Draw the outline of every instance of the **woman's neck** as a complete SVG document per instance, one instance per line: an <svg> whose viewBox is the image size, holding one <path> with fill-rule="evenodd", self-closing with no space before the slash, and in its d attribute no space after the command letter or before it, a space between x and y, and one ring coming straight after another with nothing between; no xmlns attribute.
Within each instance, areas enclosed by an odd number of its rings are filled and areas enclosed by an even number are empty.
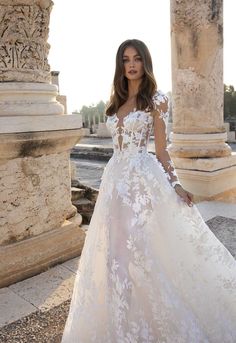
<svg viewBox="0 0 236 343"><path fill-rule="evenodd" d="M128 99L130 99L135 98L138 92L140 84L140 80L133 80L128 82Z"/></svg>

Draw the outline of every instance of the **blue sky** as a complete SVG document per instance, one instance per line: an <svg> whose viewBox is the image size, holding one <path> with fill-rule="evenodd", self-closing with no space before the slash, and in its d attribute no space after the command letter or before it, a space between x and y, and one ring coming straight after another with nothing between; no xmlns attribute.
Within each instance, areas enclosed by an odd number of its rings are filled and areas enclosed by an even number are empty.
<svg viewBox="0 0 236 343"><path fill-rule="evenodd" d="M171 88L170 26L170 17L169 0L146 0L144 7L144 2L139 0L117 0L88 0L84 1L72 0L68 1L54 0L54 5L51 14L49 40L51 47L49 55L49 62L52 70L60 71L59 81L60 85L60 93L67 96L68 108L69 113L86 105L95 104L101 100L105 101L109 98L114 71L116 51L121 42L129 38L137 38L143 40L148 47L152 55L155 75L160 89L167 93ZM236 0L224 0L224 83L236 85L236 52L233 46L235 41L236 25L235 17L236 9Z"/></svg>

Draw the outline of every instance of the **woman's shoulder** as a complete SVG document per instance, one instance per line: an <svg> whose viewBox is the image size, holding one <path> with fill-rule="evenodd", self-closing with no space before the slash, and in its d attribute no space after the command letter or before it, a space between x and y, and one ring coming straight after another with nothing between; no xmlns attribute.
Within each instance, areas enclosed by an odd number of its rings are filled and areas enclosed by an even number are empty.
<svg viewBox="0 0 236 343"><path fill-rule="evenodd" d="M160 103L164 103L168 102L168 97L163 91L159 90L157 90L154 94L152 98L152 100L155 106L160 105L162 104Z"/></svg>
<svg viewBox="0 0 236 343"><path fill-rule="evenodd" d="M163 92L161 90L157 90L153 96L154 114L155 116L155 112L158 113L159 118L161 118L167 120L168 120L169 114L169 100L167 95Z"/></svg>

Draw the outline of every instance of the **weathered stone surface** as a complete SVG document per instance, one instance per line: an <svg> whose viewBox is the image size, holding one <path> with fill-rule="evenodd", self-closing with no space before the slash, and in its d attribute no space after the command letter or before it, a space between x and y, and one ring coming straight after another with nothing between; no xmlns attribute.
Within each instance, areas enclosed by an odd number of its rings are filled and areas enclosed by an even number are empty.
<svg viewBox="0 0 236 343"><path fill-rule="evenodd" d="M175 157L180 157L184 158L193 157L219 157L230 156L231 152L231 149L229 145L225 143L227 136L226 132L224 133L200 134L183 134L171 133L170 135L171 143L168 148L171 155Z"/></svg>
<svg viewBox="0 0 236 343"><path fill-rule="evenodd" d="M77 208L78 212L82 215L83 221L82 220L83 225L85 222L86 224L90 222L93 213L94 207L94 203L88 199L84 198L80 199L73 201L73 205Z"/></svg>
<svg viewBox="0 0 236 343"><path fill-rule="evenodd" d="M196 201L202 201L206 200L211 201L218 201L222 202L236 205L236 187L232 187L231 183L229 183L230 187L230 189L227 189L222 192L218 192L217 194L210 196L209 197L209 193L207 196L200 195L202 196L196 196Z"/></svg>
<svg viewBox="0 0 236 343"><path fill-rule="evenodd" d="M8 324L9 323L13 322L21 317L23 317L37 310L37 308L20 296L10 289L6 287L0 289L0 302L1 306L0 317L0 327L1 327ZM2 342L1 340L0 338L0 342Z"/></svg>
<svg viewBox="0 0 236 343"><path fill-rule="evenodd" d="M58 93L56 85L42 83L10 82L0 82L0 115L5 117L10 116L35 116L39 115L41 116L56 115L60 115L64 113L63 107L56 99Z"/></svg>
<svg viewBox="0 0 236 343"><path fill-rule="evenodd" d="M50 82L50 67L47 59L50 46L47 42L50 14L53 3L51 0L0 0L0 35L1 39L0 56L0 81L12 81L35 82Z"/></svg>
<svg viewBox="0 0 236 343"><path fill-rule="evenodd" d="M75 213L75 210L71 203L71 197L70 180L68 164L68 152L62 152L48 155L44 155L36 158L32 157L19 158L10 160L6 163L0 165L0 210L1 214L0 229L0 244L6 244L34 236L61 226L65 219Z"/></svg>
<svg viewBox="0 0 236 343"><path fill-rule="evenodd" d="M97 199L98 193L98 189L85 185L78 180L72 180L72 187L80 188L81 189L85 190L85 195L84 193L85 198L89 199L94 205Z"/></svg>
<svg viewBox="0 0 236 343"><path fill-rule="evenodd" d="M72 196L72 202L80 199L85 197L85 191L86 193L85 189L75 188L77 187L73 187L71 188Z"/></svg>
<svg viewBox="0 0 236 343"><path fill-rule="evenodd" d="M218 158L204 158L206 159L198 158L185 158L173 157L173 161L176 166L177 164L179 168L184 169L203 171L205 171L209 172L218 170L234 166L236 165L236 152L234 152L229 156Z"/></svg>
<svg viewBox="0 0 236 343"><path fill-rule="evenodd" d="M171 0L171 30L172 52L172 71L173 133L169 150L172 155L178 157L218 157L230 155L231 151L230 147L225 143L226 138L225 131L226 131L223 120L223 35L222 0L215 1L185 0L178 1ZM212 144L215 139L216 134L218 134L217 142L214 147ZM188 135L183 147L183 134ZM199 135L197 145L195 141L197 135Z"/></svg>
<svg viewBox="0 0 236 343"><path fill-rule="evenodd" d="M236 259L236 220L231 218L226 218L222 216L217 216L207 221L207 223L213 232L216 236L224 245L230 252L235 259Z"/></svg>
<svg viewBox="0 0 236 343"><path fill-rule="evenodd" d="M79 181L75 179L73 179L71 183L72 183L72 189L71 187L72 197L72 204L76 207L78 211L81 215L83 219L82 222L84 224L89 224L91 219L98 194L98 190L83 184Z"/></svg>
<svg viewBox="0 0 236 343"><path fill-rule="evenodd" d="M51 79L50 68L47 59L49 47L47 42L50 11L54 2L50 0L0 0L0 132L1 136L0 147L0 288L33 275L58 262L64 261L81 253L85 232L79 227L83 219L71 202L71 180L69 160L69 150L80 140L82 122L69 116L64 116L64 107L56 100L58 93L58 87L50 83Z"/></svg>
<svg viewBox="0 0 236 343"><path fill-rule="evenodd" d="M31 343L35 342L40 343L61 343L62 336L65 325L66 320L68 316L71 298L61 304L45 312L46 311L39 310L4 327L0 331L0 343Z"/></svg>
<svg viewBox="0 0 236 343"><path fill-rule="evenodd" d="M98 146L96 148L96 146L82 145L84 146L79 145L81 146L74 146L71 150L71 156L77 158L84 158L88 159L97 160L108 161L111 157L113 153L113 148L104 147Z"/></svg>
<svg viewBox="0 0 236 343"><path fill-rule="evenodd" d="M226 168L222 169L213 171L203 171L187 169L176 168L177 174L182 185L196 196L195 201L196 199L205 200L218 200L227 201L227 199L224 200L223 198L219 199L218 196L226 192L233 192L236 187L236 166ZM236 200L234 195L234 201Z"/></svg>
<svg viewBox="0 0 236 343"><path fill-rule="evenodd" d="M170 155L174 162L178 176L184 187L195 195L199 199L217 199L218 194L225 195L234 190L236 186L235 172L236 164L234 158L230 159L232 163L228 164L227 157L231 158L231 148L225 143L227 139L226 129L223 120L223 0L214 1L208 0L204 1L198 0L171 0L171 31L172 53L172 90L173 132L170 137L171 143L168 148ZM214 163L210 170L206 167L205 159L224 159ZM197 168L193 168L196 166L195 159L197 159ZM229 198L234 201L234 195Z"/></svg>
<svg viewBox="0 0 236 343"><path fill-rule="evenodd" d="M1 136L0 147L0 160L5 160L14 159L20 157L22 158L27 157L39 157L43 155L48 155L56 153L61 152L69 151L72 146L80 139L80 130L75 130L68 130L48 131L44 130L39 132L36 131L32 132L25 132L19 133L5 134Z"/></svg>
<svg viewBox="0 0 236 343"><path fill-rule="evenodd" d="M223 25L222 14L222 0L214 1L188 0L180 1L172 0L171 3L172 66L173 100L173 127L175 133L209 133L224 132L225 130L223 123Z"/></svg>
<svg viewBox="0 0 236 343"><path fill-rule="evenodd" d="M48 270L40 274L27 279L9 286L8 288L16 294L30 303L35 306L35 310L38 309L45 311L60 304L66 299L66 300L71 298L75 276L75 273L66 268L61 265L56 265L55 267Z"/></svg>
<svg viewBox="0 0 236 343"><path fill-rule="evenodd" d="M79 119L76 115L47 115L28 116L24 115L20 116L13 116L3 117L2 118L0 114L0 134L23 133L28 132L32 133L33 132L51 131L68 130L77 130L77 142L83 135L83 131L81 128L81 123Z"/></svg>
<svg viewBox="0 0 236 343"><path fill-rule="evenodd" d="M83 247L86 234L86 231L80 225L82 221L82 218L78 213L69 220L65 220L64 223L53 230L48 231L33 237L19 241L13 244L11 243L0 247L0 259L1 263L0 267L0 288L4 287L22 280L46 270L51 266L69 259L80 255Z"/></svg>

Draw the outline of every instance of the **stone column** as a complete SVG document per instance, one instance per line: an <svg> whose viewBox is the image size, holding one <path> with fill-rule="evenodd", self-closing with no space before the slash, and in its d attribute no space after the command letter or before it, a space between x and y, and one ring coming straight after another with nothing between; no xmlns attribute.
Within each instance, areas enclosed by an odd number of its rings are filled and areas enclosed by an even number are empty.
<svg viewBox="0 0 236 343"><path fill-rule="evenodd" d="M71 202L70 149L79 141L81 134L81 121L75 116L64 115L63 107L56 99L59 90L56 85L51 84L50 69L47 58L49 49L47 41L50 12L53 4L51 0L0 0L0 138L0 287L5 286L35 274L54 264L80 254L84 240L85 233L80 227L82 219Z"/></svg>
<svg viewBox="0 0 236 343"><path fill-rule="evenodd" d="M59 76L60 72L58 71L51 71L51 83L57 86L58 92L57 98L56 98L59 103L63 105L64 109L64 113L67 114L67 99L66 95L64 95L60 94L59 80Z"/></svg>
<svg viewBox="0 0 236 343"><path fill-rule="evenodd" d="M222 17L223 5L223 0L209 0L205 1L199 0L171 0L171 32L172 54L172 86L173 108L173 131L170 136L171 141L169 151L177 169L179 177L184 185L200 199L234 199L233 190L236 186L236 157L226 143L227 135L223 124L223 21Z"/></svg>

